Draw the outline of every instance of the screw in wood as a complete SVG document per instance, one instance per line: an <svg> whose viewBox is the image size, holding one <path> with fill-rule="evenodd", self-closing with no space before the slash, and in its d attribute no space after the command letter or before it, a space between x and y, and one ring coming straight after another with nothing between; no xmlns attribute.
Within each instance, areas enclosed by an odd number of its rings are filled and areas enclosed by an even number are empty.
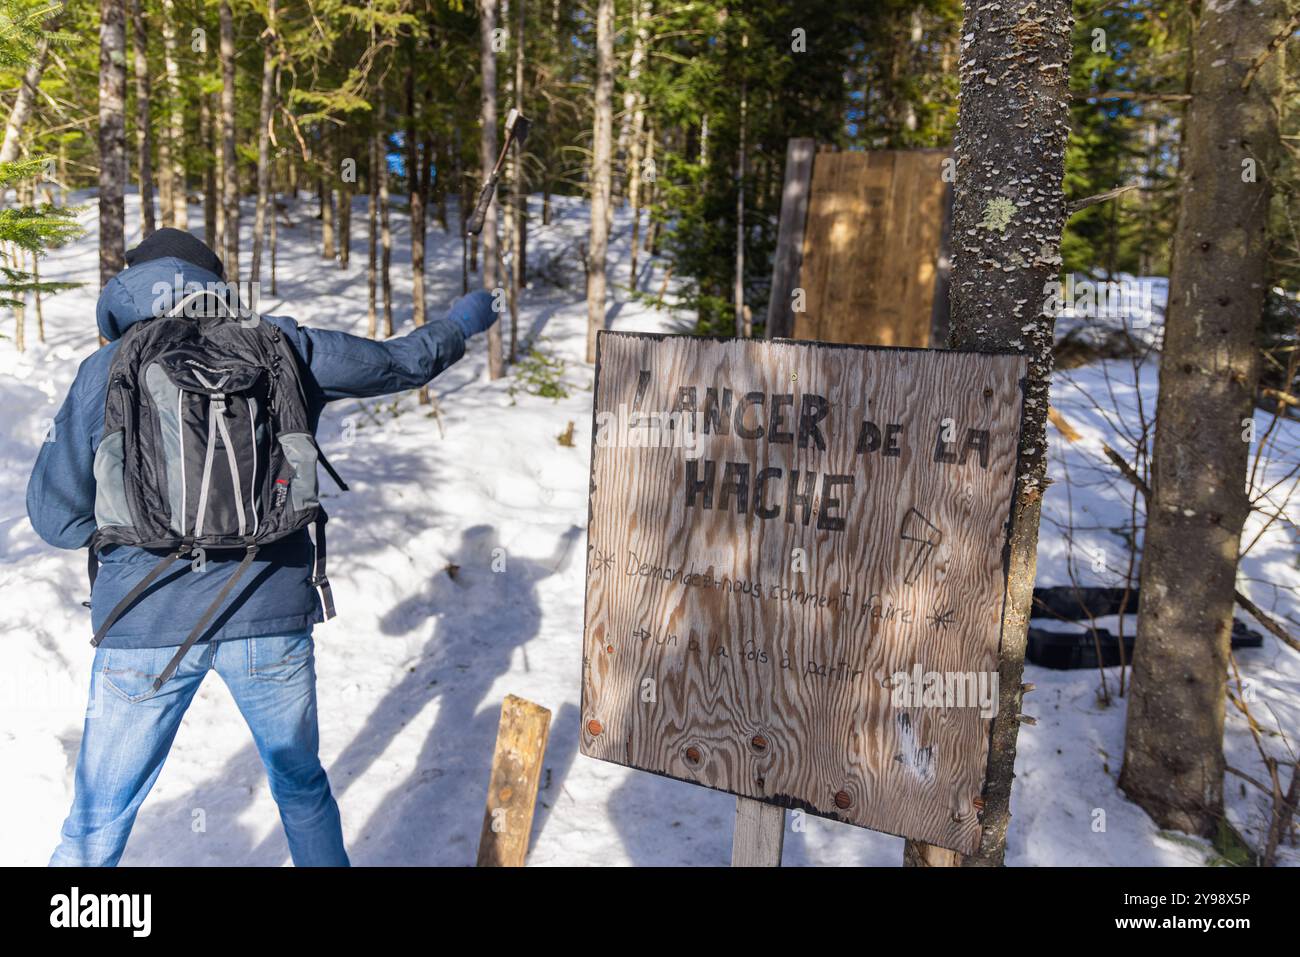
<svg viewBox="0 0 1300 957"><path fill-rule="evenodd" d="M603 730L603 727L600 721L593 719L587 723L587 731L593 736L597 736L601 734Z"/></svg>
<svg viewBox="0 0 1300 957"><path fill-rule="evenodd" d="M608 654L613 654L615 649L614 650L614 645L610 644L606 646L606 650Z"/></svg>
<svg viewBox="0 0 1300 957"><path fill-rule="evenodd" d="M851 806L852 802L850 795L845 790L839 790L834 796L834 802L837 808L842 810L847 809Z"/></svg>

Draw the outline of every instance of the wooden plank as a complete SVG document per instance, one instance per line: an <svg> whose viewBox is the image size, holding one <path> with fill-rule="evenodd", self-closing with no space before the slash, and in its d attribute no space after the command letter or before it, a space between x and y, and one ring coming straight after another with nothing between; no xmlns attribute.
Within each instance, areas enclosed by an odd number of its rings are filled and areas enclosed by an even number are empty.
<svg viewBox="0 0 1300 957"><path fill-rule="evenodd" d="M737 796L731 863L733 867L780 867L783 848L785 821L785 811L781 807Z"/></svg>
<svg viewBox="0 0 1300 957"><path fill-rule="evenodd" d="M538 787L549 731L551 712L533 702L508 694L502 704L501 715L477 857L477 867L499 866L522 867L526 859Z"/></svg>
<svg viewBox="0 0 1300 957"><path fill-rule="evenodd" d="M984 776L1001 626L1005 547L1026 363L1023 357L790 342L602 333L599 344L593 436L581 747L590 756L967 852L979 842L976 808ZM969 691L968 701L923 698L924 686L941 689ZM675 411L678 428L651 428Z"/></svg>
<svg viewBox="0 0 1300 957"><path fill-rule="evenodd" d="M798 282L815 143L812 138L791 138L788 142L777 242L773 260L773 270L766 325L766 337L789 338L793 333L795 316L792 310L792 293Z"/></svg>
<svg viewBox="0 0 1300 957"><path fill-rule="evenodd" d="M799 286L805 290L807 310L796 317L794 337L821 341L923 347L931 344L932 313L943 224L943 202L947 186L940 175L946 152L939 150L822 152L815 157L810 187Z"/></svg>

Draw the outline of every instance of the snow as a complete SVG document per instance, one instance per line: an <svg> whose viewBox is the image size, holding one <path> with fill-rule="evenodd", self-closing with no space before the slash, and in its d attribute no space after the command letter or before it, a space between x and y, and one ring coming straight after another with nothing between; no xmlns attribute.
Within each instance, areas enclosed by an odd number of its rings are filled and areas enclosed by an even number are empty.
<svg viewBox="0 0 1300 957"><path fill-rule="evenodd" d="M530 269L538 274L523 300L520 336L565 363L566 399L530 396L515 377L488 382L482 340L434 385L438 417L410 396L331 405L321 425L321 442L354 491L325 494L331 517L331 575L340 616L316 629L322 756L339 800L350 854L358 865L465 864L474 861L501 699L510 692L550 707L554 717L532 840L531 865L716 865L728 862L735 799L725 794L587 759L577 753L592 370L583 361L586 312L579 252L587 227L585 205L561 197L553 224L530 233ZM0 464L0 762L7 780L0 823L0 865L41 864L51 852L70 798L91 659L83 553L51 550L37 539L24 514L25 481L41 439L81 360L95 348L95 208L87 199L86 236L44 261L42 275L86 284L46 302L47 343L37 343L31 311L26 354L0 342ZM1014 865L1202 864L1211 857L1204 843L1162 834L1116 787L1123 742L1123 699L1099 703L1095 672L1054 672L1030 666L1026 710L1040 721L1021 730L1008 859ZM252 740L220 681L210 677L198 694L128 846L123 864L287 864L287 848ZM1078 579L1112 585L1123 570L1121 542L1110 530L1127 522L1129 490L1099 454L1102 439L1132 457L1122 437L1139 394L1149 415L1154 408L1155 371L1148 363L1136 388L1128 361L1113 360L1059 374L1053 401L1084 439L1069 445L1052 431L1052 475L1040 554L1040 584L1068 584L1064 468L1071 472ZM321 262L313 203L292 207L293 227L281 226L279 296L263 295L263 312L291 314L301 322L363 334L367 323L363 200L355 210L351 267L344 272ZM901 839L808 817L785 838L788 865L900 864ZM1268 636L1264 648L1238 653L1263 723L1294 733L1300 696L1300 657ZM1293 545L1275 527L1249 555L1243 573L1255 601L1294 624L1300 619ZM629 213L618 211L611 246L612 327L625 330L686 331L689 321L633 299L628 290ZM460 240L433 224L429 234L429 299L435 310L460 292ZM1258 846L1269 813L1264 795L1228 777L1231 819ZM393 280L397 332L410 327L410 284L406 219L395 211ZM1226 745L1229 763L1258 778L1267 777L1242 719L1230 709ZM1278 478L1295 458L1300 434L1291 424L1268 474ZM661 265L643 257L640 289L653 295L662 283ZM135 197L128 197L128 245L138 240ZM1095 574L1087 557L1100 548L1107 568ZM1289 757L1281 739L1268 739L1274 755ZM572 421L573 447L556 441ZM1256 579L1286 586L1275 592L1255 587ZM1094 830L1098 809L1105 812L1105 831ZM1113 695L1119 669L1107 669Z"/></svg>

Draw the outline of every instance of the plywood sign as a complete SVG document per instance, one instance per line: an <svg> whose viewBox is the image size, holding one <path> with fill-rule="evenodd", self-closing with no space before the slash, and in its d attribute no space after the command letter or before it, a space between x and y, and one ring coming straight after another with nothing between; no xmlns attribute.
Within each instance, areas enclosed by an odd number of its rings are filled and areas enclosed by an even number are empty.
<svg viewBox="0 0 1300 957"><path fill-rule="evenodd" d="M773 341L603 333L599 337L593 442L583 674L582 752L593 757L968 852L978 844L977 800L981 794L995 694L1007 524L1012 495L1025 361L1021 357Z"/></svg>
<svg viewBox="0 0 1300 957"><path fill-rule="evenodd" d="M941 174L948 152L940 150L818 152L814 158L803 241L802 263L798 285L804 292L803 309L795 314L794 337L824 341L924 347L930 344L933 306L942 240L945 198L948 187Z"/></svg>

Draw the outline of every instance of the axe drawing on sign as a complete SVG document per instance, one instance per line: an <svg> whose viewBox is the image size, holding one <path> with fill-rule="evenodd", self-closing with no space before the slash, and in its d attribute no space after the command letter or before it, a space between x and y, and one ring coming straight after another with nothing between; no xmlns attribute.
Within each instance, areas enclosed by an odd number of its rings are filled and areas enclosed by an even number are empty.
<svg viewBox="0 0 1300 957"><path fill-rule="evenodd" d="M928 519L914 507L910 507L905 515L900 528L900 538L904 541L916 543L916 547L904 577L904 583L909 586L914 584L930 559L935 549L942 540L942 532Z"/></svg>

